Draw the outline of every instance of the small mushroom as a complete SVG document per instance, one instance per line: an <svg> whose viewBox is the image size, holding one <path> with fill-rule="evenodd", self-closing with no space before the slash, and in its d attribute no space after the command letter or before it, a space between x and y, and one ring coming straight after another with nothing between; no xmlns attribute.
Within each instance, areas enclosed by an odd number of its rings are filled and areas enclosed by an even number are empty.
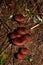
<svg viewBox="0 0 43 65"><path fill-rule="evenodd" d="M25 55L29 54L28 53L28 49L26 48L21 48L20 52Z"/></svg>
<svg viewBox="0 0 43 65"><path fill-rule="evenodd" d="M21 46L25 44L27 40L26 39L25 37L18 37L20 38L16 38L12 40L12 43L18 46Z"/></svg>
<svg viewBox="0 0 43 65"><path fill-rule="evenodd" d="M18 14L14 16L14 18L17 22L22 23L24 22L25 18L22 14Z"/></svg>
<svg viewBox="0 0 43 65"><path fill-rule="evenodd" d="M17 54L17 59L22 60L24 59L24 55L20 53Z"/></svg>
<svg viewBox="0 0 43 65"><path fill-rule="evenodd" d="M18 33L22 35L23 35L28 33L28 29L24 27L21 27L18 29Z"/></svg>
<svg viewBox="0 0 43 65"><path fill-rule="evenodd" d="M8 3L8 7L12 9L13 7L14 9L14 4L15 3L12 2Z"/></svg>

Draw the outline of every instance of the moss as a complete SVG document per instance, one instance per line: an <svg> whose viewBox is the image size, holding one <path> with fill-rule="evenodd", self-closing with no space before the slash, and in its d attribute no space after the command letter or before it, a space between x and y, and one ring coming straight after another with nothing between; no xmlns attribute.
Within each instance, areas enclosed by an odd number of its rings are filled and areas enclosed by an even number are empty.
<svg viewBox="0 0 43 65"><path fill-rule="evenodd" d="M8 56L7 54L2 54L4 55L0 56L0 64L4 64Z"/></svg>

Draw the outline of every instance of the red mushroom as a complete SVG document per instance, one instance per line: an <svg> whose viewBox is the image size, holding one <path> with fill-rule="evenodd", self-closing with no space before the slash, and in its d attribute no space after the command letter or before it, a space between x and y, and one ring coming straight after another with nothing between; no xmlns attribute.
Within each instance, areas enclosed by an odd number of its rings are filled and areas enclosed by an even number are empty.
<svg viewBox="0 0 43 65"><path fill-rule="evenodd" d="M22 35L23 35L28 33L28 29L24 27L21 27L18 29L18 33Z"/></svg>
<svg viewBox="0 0 43 65"><path fill-rule="evenodd" d="M22 48L20 51L22 54L27 55L28 53L28 49L26 48Z"/></svg>
<svg viewBox="0 0 43 65"><path fill-rule="evenodd" d="M21 37L21 35L16 32L16 33L13 32L10 34L10 38L13 39L17 37Z"/></svg>
<svg viewBox="0 0 43 65"><path fill-rule="evenodd" d="M17 59L22 60L24 59L24 55L20 53L17 54Z"/></svg>
<svg viewBox="0 0 43 65"><path fill-rule="evenodd" d="M25 18L22 14L17 14L17 16L16 14L14 18L17 22L22 23L24 23L22 22L26 19Z"/></svg>
<svg viewBox="0 0 43 65"><path fill-rule="evenodd" d="M19 46L24 45L26 42L27 41L25 37L18 37L20 38L16 38L12 40L12 43Z"/></svg>
<svg viewBox="0 0 43 65"><path fill-rule="evenodd" d="M32 36L28 34L26 34L25 37L26 38L28 42L32 40Z"/></svg>
<svg viewBox="0 0 43 65"><path fill-rule="evenodd" d="M8 3L8 7L12 9L14 7L14 3L13 2L9 2L11 3Z"/></svg>

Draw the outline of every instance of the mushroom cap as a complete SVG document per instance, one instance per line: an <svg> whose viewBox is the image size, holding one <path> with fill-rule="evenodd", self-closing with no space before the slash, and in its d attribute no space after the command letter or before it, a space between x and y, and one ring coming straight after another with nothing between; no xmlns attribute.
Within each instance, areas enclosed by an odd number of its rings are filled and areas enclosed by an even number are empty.
<svg viewBox="0 0 43 65"><path fill-rule="evenodd" d="M25 44L27 40L26 39L25 37L18 37L20 38L16 38L12 40L12 43L18 46L21 46Z"/></svg>
<svg viewBox="0 0 43 65"><path fill-rule="evenodd" d="M18 33L22 35L23 35L28 33L28 29L24 27L21 27L18 29Z"/></svg>
<svg viewBox="0 0 43 65"><path fill-rule="evenodd" d="M26 48L22 48L20 51L22 54L27 55L28 53L28 49Z"/></svg>
<svg viewBox="0 0 43 65"><path fill-rule="evenodd" d="M32 36L30 34L26 34L25 36L28 42L32 40Z"/></svg>
<svg viewBox="0 0 43 65"><path fill-rule="evenodd" d="M10 38L13 39L17 37L21 37L21 35L16 32L16 33L13 32L10 34Z"/></svg>
<svg viewBox="0 0 43 65"><path fill-rule="evenodd" d="M22 60L24 59L24 55L20 53L17 54L17 59Z"/></svg>
<svg viewBox="0 0 43 65"><path fill-rule="evenodd" d="M17 14L17 16L16 14L14 18L17 22L22 23L24 23L22 22L26 19L25 18L22 14Z"/></svg>
<svg viewBox="0 0 43 65"><path fill-rule="evenodd" d="M8 4L9 9L10 8L14 8L14 4L15 3L11 2L9 3Z"/></svg>

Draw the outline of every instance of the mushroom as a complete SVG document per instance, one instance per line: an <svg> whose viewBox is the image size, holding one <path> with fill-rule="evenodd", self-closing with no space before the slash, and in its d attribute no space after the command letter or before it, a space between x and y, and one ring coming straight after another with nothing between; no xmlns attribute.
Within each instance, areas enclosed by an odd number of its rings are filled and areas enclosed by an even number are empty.
<svg viewBox="0 0 43 65"><path fill-rule="evenodd" d="M24 22L25 18L22 14L18 14L14 16L14 18L17 22L22 23Z"/></svg>
<svg viewBox="0 0 43 65"><path fill-rule="evenodd" d="M14 9L14 2L12 1L7 3L8 7L12 9L13 7Z"/></svg>
<svg viewBox="0 0 43 65"><path fill-rule="evenodd" d="M21 37L21 35L16 32L16 33L13 32L10 34L10 38L13 39L17 37Z"/></svg>
<svg viewBox="0 0 43 65"><path fill-rule="evenodd" d="M12 40L12 43L18 46L21 46L25 44L27 40L26 39L25 37L18 37L20 38L16 38Z"/></svg>
<svg viewBox="0 0 43 65"><path fill-rule="evenodd" d="M18 33L22 35L23 35L28 33L28 29L24 27L21 27L18 29Z"/></svg>
<svg viewBox="0 0 43 65"><path fill-rule="evenodd" d="M32 36L30 34L26 34L25 37L28 42L32 40Z"/></svg>
<svg viewBox="0 0 43 65"><path fill-rule="evenodd" d="M28 49L26 48L21 48L20 52L25 55L29 54L28 53Z"/></svg>
<svg viewBox="0 0 43 65"><path fill-rule="evenodd" d="M17 59L22 60L24 59L24 55L20 53L17 54Z"/></svg>

